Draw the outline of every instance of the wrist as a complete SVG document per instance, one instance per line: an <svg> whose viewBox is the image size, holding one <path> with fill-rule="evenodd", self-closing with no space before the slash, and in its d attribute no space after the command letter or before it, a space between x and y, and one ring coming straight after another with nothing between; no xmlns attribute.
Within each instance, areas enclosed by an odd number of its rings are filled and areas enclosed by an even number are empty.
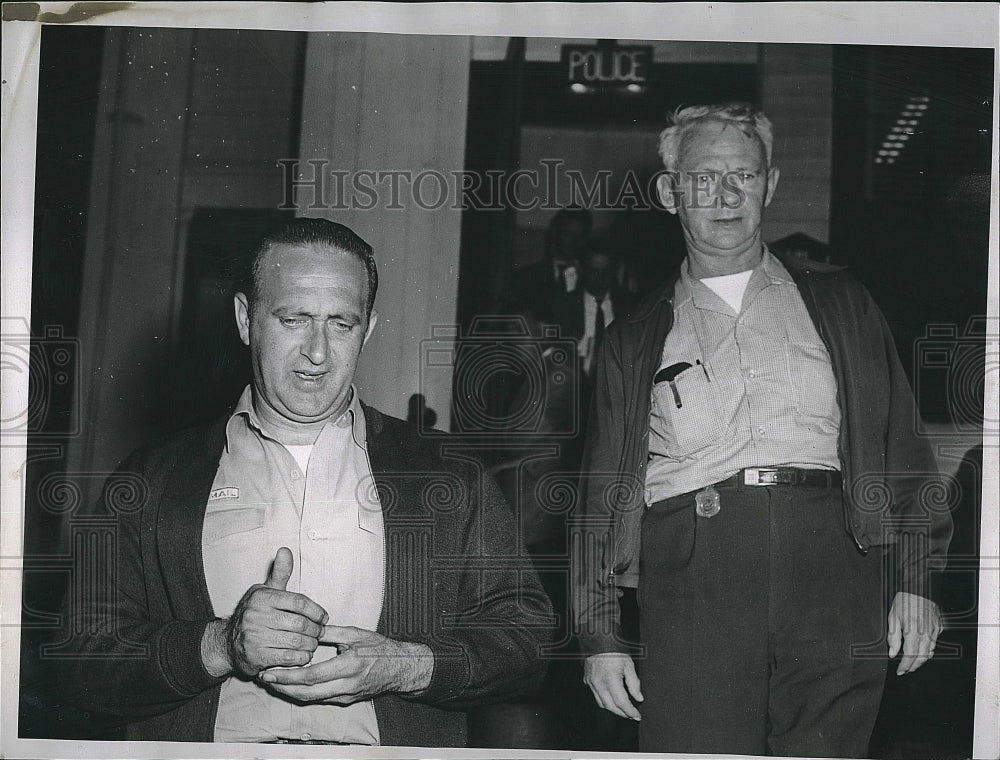
<svg viewBox="0 0 1000 760"><path fill-rule="evenodd" d="M233 669L231 660L229 656L225 633L226 620L220 619L215 619L208 624L202 637L200 650L203 667L210 675L217 678L229 675Z"/></svg>
<svg viewBox="0 0 1000 760"><path fill-rule="evenodd" d="M434 657L431 649L425 644L410 642L401 642L399 677L396 691L401 694L414 695L426 690L430 684L434 668Z"/></svg>

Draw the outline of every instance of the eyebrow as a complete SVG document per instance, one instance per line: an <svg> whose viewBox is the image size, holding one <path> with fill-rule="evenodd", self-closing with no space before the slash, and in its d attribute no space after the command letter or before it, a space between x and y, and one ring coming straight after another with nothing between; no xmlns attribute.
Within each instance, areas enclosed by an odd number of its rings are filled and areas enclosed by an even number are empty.
<svg viewBox="0 0 1000 760"><path fill-rule="evenodd" d="M730 170L705 167L685 170L687 172L692 174L711 173L715 173L721 175L738 172L745 172L760 173L763 169L750 165L741 165Z"/></svg>
<svg viewBox="0 0 1000 760"><path fill-rule="evenodd" d="M283 307L277 307L270 312L276 317L287 317L291 316L302 317L307 317L311 319L338 319L356 324L360 324L362 320L359 314L352 312L331 314L324 316L307 311L294 309Z"/></svg>

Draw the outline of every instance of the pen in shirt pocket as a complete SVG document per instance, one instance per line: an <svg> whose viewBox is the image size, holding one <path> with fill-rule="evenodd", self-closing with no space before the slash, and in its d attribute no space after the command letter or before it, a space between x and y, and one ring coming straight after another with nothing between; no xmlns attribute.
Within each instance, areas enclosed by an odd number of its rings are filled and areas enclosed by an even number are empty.
<svg viewBox="0 0 1000 760"><path fill-rule="evenodd" d="M702 363L700 359L696 359L696 365L700 366L707 380L711 383L711 379L707 371L706 365Z"/></svg>

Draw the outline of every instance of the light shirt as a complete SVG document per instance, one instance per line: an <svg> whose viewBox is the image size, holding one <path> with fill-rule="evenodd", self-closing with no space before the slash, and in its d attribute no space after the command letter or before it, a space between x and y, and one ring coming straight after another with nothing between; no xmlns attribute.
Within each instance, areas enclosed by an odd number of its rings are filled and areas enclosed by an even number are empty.
<svg viewBox="0 0 1000 760"><path fill-rule="evenodd" d="M722 298L735 312L740 312L742 305L742 301L745 291L753 270L747 270L743 272L727 275L705 278L701 278L701 282Z"/></svg>
<svg viewBox="0 0 1000 760"><path fill-rule="evenodd" d="M355 390L347 412L324 426L313 446L294 447L302 461L264 431L252 405L249 385L244 391L226 427L227 439L205 513L202 546L207 584L215 615L227 618L250 586L264 582L277 550L284 545L292 551L295 566L286 590L307 595L329 613L329 624L376 630L381 612L384 589L384 525L367 455L365 417ZM231 675L222 685L214 738L218 742L258 742L278 739L321 740L360 744L378 744L379 733L371 700L347 706L328 704L297 705L269 691L253 680ZM335 656L335 646L321 644L311 660L313 664Z"/></svg>
<svg viewBox="0 0 1000 760"><path fill-rule="evenodd" d="M595 348L594 342L596 325L597 303L595 296L585 289L583 293L584 315L584 333L578 343L578 352L583 362L584 369L589 375L594 360ZM614 313L610 295L606 293L601 302L601 310L604 315L606 330L614 319Z"/></svg>
<svg viewBox="0 0 1000 760"><path fill-rule="evenodd" d="M673 383L661 382L653 385L646 481L647 504L701 488L731 476L743 468L785 465L807 468L840 469L837 448L840 414L836 399L836 382L829 357L796 287L782 264L765 248L763 258L748 279L740 310L734 309L705 284L691 277L687 259L683 265L674 292L674 324L664 343L660 369L684 362L692 365L675 376Z"/></svg>

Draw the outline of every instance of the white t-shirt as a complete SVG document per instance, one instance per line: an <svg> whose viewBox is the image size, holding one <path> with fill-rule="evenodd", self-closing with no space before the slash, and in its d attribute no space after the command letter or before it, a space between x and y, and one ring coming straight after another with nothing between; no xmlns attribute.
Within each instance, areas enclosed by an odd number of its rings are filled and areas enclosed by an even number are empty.
<svg viewBox="0 0 1000 760"><path fill-rule="evenodd" d="M743 296L753 270L748 270L739 273L714 277L702 278L701 282L722 298L737 314L741 311Z"/></svg>

